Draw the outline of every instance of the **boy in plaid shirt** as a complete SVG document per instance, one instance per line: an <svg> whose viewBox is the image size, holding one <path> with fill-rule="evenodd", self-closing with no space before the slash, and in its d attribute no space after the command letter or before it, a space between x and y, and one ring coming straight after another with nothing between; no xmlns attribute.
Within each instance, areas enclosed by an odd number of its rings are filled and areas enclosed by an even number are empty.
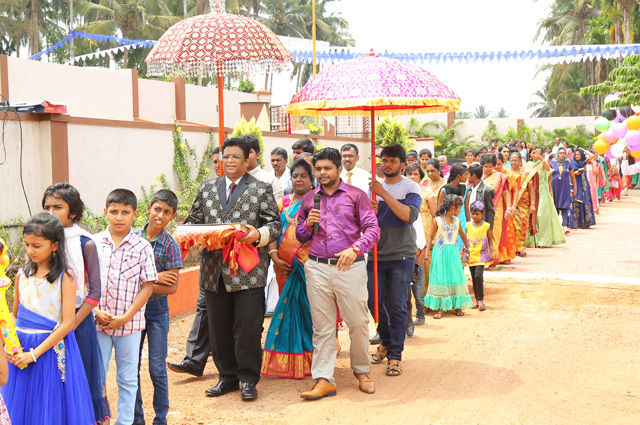
<svg viewBox="0 0 640 425"><path fill-rule="evenodd" d="M156 269L158 273L158 281L153 286L153 293L147 302L145 314L146 322L146 330L142 331L139 354L141 358L145 337L148 336L149 370L154 389L153 405L155 413L154 425L167 425L167 415L169 407L169 396L166 363L169 326L169 312L167 295L174 294L177 290L179 269L183 266L179 247L176 241L165 231L165 227L177 216L178 200L174 192L166 189L162 189L155 193L147 207L149 222L141 229L134 232L150 242L154 252ZM138 389L135 406L134 425L141 425L145 424L140 385L140 366L138 366Z"/></svg>
<svg viewBox="0 0 640 425"><path fill-rule="evenodd" d="M114 348L117 368L118 398L118 415L114 425L129 425L133 423L135 401L138 384L137 375L141 335L145 327L145 305L158 278L154 262L153 250L149 242L133 232L131 225L137 214L137 200L134 193L126 189L116 189L108 195L104 212L110 222L106 230L94 236L98 251L102 286L100 301L95 316L99 344L105 368L105 377L108 371L112 349Z"/></svg>

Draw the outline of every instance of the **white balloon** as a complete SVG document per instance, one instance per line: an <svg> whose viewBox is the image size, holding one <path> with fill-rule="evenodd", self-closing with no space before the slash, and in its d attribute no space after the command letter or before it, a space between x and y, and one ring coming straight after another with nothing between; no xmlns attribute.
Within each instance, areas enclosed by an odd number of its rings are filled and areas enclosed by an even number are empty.
<svg viewBox="0 0 640 425"><path fill-rule="evenodd" d="M609 94L611 95L606 96L604 100L604 104L606 104L613 101L618 100L619 98L618 96L614 94Z"/></svg>
<svg viewBox="0 0 640 425"><path fill-rule="evenodd" d="M623 151L626 146L626 142L622 139L620 139L616 144L612 145L610 150L612 155L616 157L620 157L623 155Z"/></svg>
<svg viewBox="0 0 640 425"><path fill-rule="evenodd" d="M634 113L640 113L640 105L631 105L631 109L632 109Z"/></svg>

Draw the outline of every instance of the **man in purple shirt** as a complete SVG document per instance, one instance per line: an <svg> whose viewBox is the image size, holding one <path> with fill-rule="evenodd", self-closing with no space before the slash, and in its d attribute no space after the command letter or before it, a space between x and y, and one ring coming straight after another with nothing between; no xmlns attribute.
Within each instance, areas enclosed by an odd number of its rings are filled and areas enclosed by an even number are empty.
<svg viewBox="0 0 640 425"><path fill-rule="evenodd" d="M302 244L310 241L309 258L305 265L305 273L314 331L313 339L314 351L311 372L316 382L312 390L301 394L302 398L311 400L336 395L334 372L337 349L335 334L337 307L350 330L351 345L350 350L351 367L359 382L360 391L371 394L375 392L374 384L369 376L370 362L368 347L367 273L363 253L369 251L379 239L380 231L375 213L365 192L341 181L340 176L342 169L340 152L333 148L324 148L313 156L313 163L320 186L304 196L298 215L296 237ZM314 197L320 193L319 209L314 209ZM319 231L314 234L314 226L319 223Z"/></svg>

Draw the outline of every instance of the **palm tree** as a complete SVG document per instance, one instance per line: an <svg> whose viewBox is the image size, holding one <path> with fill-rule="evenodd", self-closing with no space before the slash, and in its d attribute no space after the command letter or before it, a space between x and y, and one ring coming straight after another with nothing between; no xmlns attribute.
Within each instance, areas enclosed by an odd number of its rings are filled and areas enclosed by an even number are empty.
<svg viewBox="0 0 640 425"><path fill-rule="evenodd" d="M552 7L550 16L540 21L538 30L534 38L536 42L544 30L543 42L548 42L552 45L568 45L584 44L586 32L589 26L588 24L591 19L596 18L600 11L592 6L589 0L556 0Z"/></svg>
<svg viewBox="0 0 640 425"><path fill-rule="evenodd" d="M28 40L30 32L29 19L29 12L24 2L9 0L2 0L0 3L0 9L5 12L0 14L0 54L10 55L13 53L18 53L20 47Z"/></svg>
<svg viewBox="0 0 640 425"><path fill-rule="evenodd" d="M428 122L424 125L433 125L438 127L439 131L435 132L428 132L425 137L431 137L435 139L435 146L441 147L437 151L451 157L462 157L466 149L477 149L480 143L469 141L474 136L468 136L463 139L460 138L457 128L464 123L461 121L454 122L450 127L444 124L436 121L431 122Z"/></svg>
<svg viewBox="0 0 640 425"><path fill-rule="evenodd" d="M547 93L548 91L547 84L548 86L548 78L547 83L543 89L535 92L534 95L540 99L539 101L529 103L527 106L527 109L534 109L530 117L550 117L555 116L555 100Z"/></svg>
<svg viewBox="0 0 640 425"><path fill-rule="evenodd" d="M487 118L490 116L491 112L485 105L481 105L477 107L473 115L476 119L482 119Z"/></svg>
<svg viewBox="0 0 640 425"><path fill-rule="evenodd" d="M421 138L429 137L428 135L429 133L427 129L430 125L434 125L434 123L439 126L440 122L428 122L421 124L418 119L414 117L410 117L409 122L407 125L407 134Z"/></svg>
<svg viewBox="0 0 640 425"><path fill-rule="evenodd" d="M121 30L123 38L158 38L172 25L181 19L171 14L165 3L152 0L99 0L99 3L84 3L77 6L78 13L83 14L87 22L83 27L86 31L101 34L111 35ZM129 50L124 50L123 68L127 68L128 64Z"/></svg>
<svg viewBox="0 0 640 425"><path fill-rule="evenodd" d="M495 118L505 118L509 117L508 113L507 112L504 108L505 107L501 107L497 114L494 115Z"/></svg>
<svg viewBox="0 0 640 425"><path fill-rule="evenodd" d="M271 29L275 34L280 35L301 38L311 38L311 34L307 30L305 18L311 15L311 11L307 4L303 4L298 0L262 0L262 8L266 16L261 22Z"/></svg>

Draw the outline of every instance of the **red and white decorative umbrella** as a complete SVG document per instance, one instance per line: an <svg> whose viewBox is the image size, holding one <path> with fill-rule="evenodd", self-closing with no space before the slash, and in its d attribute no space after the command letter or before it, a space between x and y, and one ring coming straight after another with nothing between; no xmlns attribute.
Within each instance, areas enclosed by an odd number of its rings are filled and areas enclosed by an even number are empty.
<svg viewBox="0 0 640 425"><path fill-rule="evenodd" d="M280 71L292 60L292 56L273 32L263 24L253 19L225 13L219 2L212 8L215 12L182 20L171 27L163 34L146 58L148 74L154 76L164 76L172 74L185 75L217 75L219 104L219 126L220 148L224 141L223 92L223 75L235 75L243 73L261 71Z"/></svg>

